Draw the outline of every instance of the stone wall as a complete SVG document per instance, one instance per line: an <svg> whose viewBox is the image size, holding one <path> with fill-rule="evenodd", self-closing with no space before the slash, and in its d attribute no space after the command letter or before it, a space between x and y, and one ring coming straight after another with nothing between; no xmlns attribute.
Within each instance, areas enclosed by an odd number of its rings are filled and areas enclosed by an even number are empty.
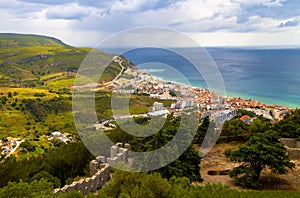
<svg viewBox="0 0 300 198"><path fill-rule="evenodd" d="M297 142L295 138L281 138L280 141L286 146L290 148L296 148L296 142Z"/></svg>
<svg viewBox="0 0 300 198"><path fill-rule="evenodd" d="M288 155L292 158L300 158L300 141L296 141L296 139L292 138L281 138L280 141L286 146L288 151Z"/></svg>
<svg viewBox="0 0 300 198"><path fill-rule="evenodd" d="M102 187L110 178L110 174L111 168L109 164L103 163L101 163L96 157L96 160L92 160L90 164L90 177L83 179L78 180L80 181L75 181L71 184L69 185L65 185L63 188L59 189L55 189L55 193L63 192L63 193L67 192L76 191L80 192L84 194L88 194L90 192L94 192Z"/></svg>
<svg viewBox="0 0 300 198"><path fill-rule="evenodd" d="M292 158L300 158L300 148L288 148L288 155Z"/></svg>
<svg viewBox="0 0 300 198"><path fill-rule="evenodd" d="M110 172L111 168L110 164L124 160L127 164L128 160L128 157L129 151L131 147L130 144L126 143L125 144L121 143L117 143L117 144L111 147L111 152L110 157L98 156L94 161L93 159L90 163L90 177L76 181L69 185L65 185L63 188L59 189L55 189L55 193L61 192L65 192L78 191L84 193L82 194L86 194L90 192L95 192L96 190L101 188L110 178Z"/></svg>
<svg viewBox="0 0 300 198"><path fill-rule="evenodd" d="M119 162L123 160L126 163L128 163L128 159L129 151L131 147L130 144L126 143L125 144L121 143L117 143L117 144L111 147L110 157L99 156L98 159L103 162L110 164L117 162Z"/></svg>

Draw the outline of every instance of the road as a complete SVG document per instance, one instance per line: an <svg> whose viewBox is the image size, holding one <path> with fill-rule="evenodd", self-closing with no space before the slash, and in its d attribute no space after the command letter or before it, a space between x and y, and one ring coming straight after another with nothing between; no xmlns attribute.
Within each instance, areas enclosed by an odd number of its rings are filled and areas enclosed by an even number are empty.
<svg viewBox="0 0 300 198"><path fill-rule="evenodd" d="M12 155L19 147L22 142L24 142L24 140L20 140L22 141L16 141L16 145L11 151L8 155L5 156L5 159Z"/></svg>
<svg viewBox="0 0 300 198"><path fill-rule="evenodd" d="M118 62L122 69L120 73L116 76L112 82L116 81L123 73L125 68L122 64L122 61L121 61L119 62Z"/></svg>

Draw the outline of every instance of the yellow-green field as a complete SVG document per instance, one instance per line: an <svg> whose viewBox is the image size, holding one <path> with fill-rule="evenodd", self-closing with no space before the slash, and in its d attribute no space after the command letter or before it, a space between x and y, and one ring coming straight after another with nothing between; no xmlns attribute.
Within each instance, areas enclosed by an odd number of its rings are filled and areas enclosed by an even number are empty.
<svg viewBox="0 0 300 198"><path fill-rule="evenodd" d="M15 92L18 94L15 97L19 99L30 99L37 98L34 95L34 94L43 93L45 94L44 98L48 98L58 97L59 95L55 93L51 93L48 91L44 89L32 88L16 88L0 87L0 94L5 96L9 93L8 92L14 93Z"/></svg>

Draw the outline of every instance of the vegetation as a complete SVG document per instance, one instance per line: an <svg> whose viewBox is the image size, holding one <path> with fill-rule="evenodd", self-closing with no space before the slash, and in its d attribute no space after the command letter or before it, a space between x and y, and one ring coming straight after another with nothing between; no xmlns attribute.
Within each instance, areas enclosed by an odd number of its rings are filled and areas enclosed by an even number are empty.
<svg viewBox="0 0 300 198"><path fill-rule="evenodd" d="M299 197L299 192L291 191L241 191L227 188L227 187L220 184L207 184L204 186L193 185L186 177L179 178L173 177L169 180L162 178L159 174L155 173L154 174L125 172L118 171L114 173L112 180L95 194L90 193L86 197L91 198L95 198L99 197L103 198L114 197L114 198L121 197L162 197L169 198L192 197L190 198L199 197L212 198L216 197L225 198L231 197L235 198L254 198L261 197L265 198L272 197ZM86 196L78 192L60 193L56 195L53 194L53 189L52 184L42 179L27 183L20 181L19 183L13 182L9 183L6 187L0 189L0 197L6 198L7 197L28 197L37 198L42 197L75 198L82 198Z"/></svg>
<svg viewBox="0 0 300 198"><path fill-rule="evenodd" d="M60 131L67 132L71 134L75 134L75 127L71 110L71 98L67 95L51 93L43 89L21 88L0 88L0 100L1 104L0 109L1 114L0 123L0 138L5 138L9 136L16 137L23 137L34 138L55 131Z"/></svg>
<svg viewBox="0 0 300 198"><path fill-rule="evenodd" d="M185 177L178 178L173 176L170 180L163 179L160 175L155 173L151 174L140 173L120 172L119 171L115 173L111 182L103 187L98 193L98 195L93 195L91 194L87 197L157 197L168 197L172 198L191 197L191 198L198 197L205 197L211 198L218 197L222 198L235 197L242 198L255 197L253 198L262 197L295 197L299 196L299 192L271 191L241 191L230 189L220 184L209 184L209 183L204 186L194 185Z"/></svg>
<svg viewBox="0 0 300 198"><path fill-rule="evenodd" d="M6 33L0 33L0 47L3 48L12 48L28 46L68 46L59 40L54 38L44 36L24 34L22 35L18 34Z"/></svg>
<svg viewBox="0 0 300 198"><path fill-rule="evenodd" d="M225 122L222 129L221 136L234 137L245 134L245 133L247 130L247 125L240 120L236 119L230 119L232 120L225 121Z"/></svg>
<svg viewBox="0 0 300 198"><path fill-rule="evenodd" d="M42 36L7 34L0 34L0 87L0 137L5 143L8 136L19 137L23 140L16 156L11 156L0 163L0 197L85 197L80 193L76 192L54 195L52 190L71 182L77 178L87 176L89 172L89 162L94 158L84 146L81 141L65 144L56 139L49 141L46 136L55 131L67 132L78 138L73 120L71 95L76 73L82 61L91 49L87 48L75 48L67 45L56 39ZM298 192L275 192L241 191L233 190L219 184L208 184L204 186L194 185L202 181L200 173L200 160L199 154L191 144L180 157L170 164L160 169L146 173L135 173L118 171L114 170L113 179L96 194L91 194L86 197L216 197L272 197L276 196L291 197L299 197ZM295 165L290 161L282 144L278 141L279 137L300 138L300 109L289 114L281 121L274 125L269 121L261 117L250 124L246 124L237 119L245 115L256 116L251 112L240 109L235 119L225 122L221 136L227 137L246 136L249 140L236 151L228 150L224 153L232 160L243 164L239 167L235 168L231 174L238 184L251 187L260 187L259 178L263 168L270 168L275 174L284 174ZM156 134L145 138L135 137L125 132L119 127L106 133L113 142L129 142L132 146L132 150L138 152L152 151L166 145L176 135L182 118L169 115L163 127ZM129 101L131 114L147 113L154 101L162 102L166 107L175 101L169 100L157 100L149 97L145 94L133 94ZM96 112L99 120L111 119L112 115L110 100L112 91L102 90L96 92ZM121 70L120 64L113 62L106 69L101 77L100 82L105 83L112 80ZM207 118L201 120L193 143L201 143L210 125L216 125ZM130 126L133 122L147 127L140 133L145 133L150 119L143 117L137 117L133 121L123 120L125 125ZM85 76L80 76L77 82L82 85L92 81ZM129 61L123 60L122 65L126 67L133 67ZM110 58L111 55L98 51L102 58ZM125 109L121 107L117 113L121 114L125 113ZM145 163L149 164L158 162L146 159ZM174 96L179 94L171 90L169 94Z"/></svg>
<svg viewBox="0 0 300 198"><path fill-rule="evenodd" d="M293 168L295 164L291 162L287 154L287 151L283 144L279 140L279 134L276 132L270 129L270 124L257 120L256 122L252 123L250 127L250 131L251 131L249 140L245 144L240 146L238 150L230 152L227 150L225 154L233 161L243 163L238 167L234 168L234 170L229 175L234 178L237 183L243 186L258 188L260 186L259 179L262 170L266 167L270 169L272 173L279 174L286 174L288 170Z"/></svg>
<svg viewBox="0 0 300 198"><path fill-rule="evenodd" d="M164 125L161 130L160 130L152 136L144 138L137 137L130 135L121 129L119 128L109 132L108 137L114 142L126 142L132 144L132 150L136 152L143 152L155 150L162 147L170 141L175 136L178 131L178 128L180 124L180 118L176 118L171 115L169 115ZM155 171L161 174L165 178L169 179L173 176L181 177L185 176L191 181L196 181L201 182L202 180L200 173L200 166L199 166L201 158L199 157L199 153L190 145L184 153L180 157L170 164L166 166ZM156 162L150 161L145 163L149 165L152 163L158 163ZM127 124L130 128L130 122L124 124ZM144 133L143 131L139 131L140 133ZM147 128L144 129L147 130Z"/></svg>
<svg viewBox="0 0 300 198"><path fill-rule="evenodd" d="M242 109L239 109L237 114L236 117L236 118L240 118L245 115L249 115L251 117L255 117L255 113L253 112Z"/></svg>
<svg viewBox="0 0 300 198"><path fill-rule="evenodd" d="M300 140L300 109L297 109L287 114L284 118L284 119L277 123L274 127L279 133L281 137L290 138L298 138L296 139Z"/></svg>
<svg viewBox="0 0 300 198"><path fill-rule="evenodd" d="M4 187L10 182L17 182L21 180L25 182L30 182L42 178L51 183L55 187L65 186L67 180L71 180L78 176L88 176L89 170L89 162L94 158L80 141L76 143L72 143L65 145L63 145L59 148L53 150L53 152L44 155L40 155L32 159L28 160L29 159L18 160L14 157L11 157L7 160L0 164L0 187ZM29 142L25 141L23 145L27 149L35 149L35 146Z"/></svg>
<svg viewBox="0 0 300 198"><path fill-rule="evenodd" d="M9 182L8 185L1 189L0 190L0 198L4 198L13 197L23 198L36 197L36 198L41 197L46 197L44 198L50 197L54 197L53 187L52 184L43 179L39 180L35 180L29 183L25 182L24 183L21 179L19 183L13 182Z"/></svg>

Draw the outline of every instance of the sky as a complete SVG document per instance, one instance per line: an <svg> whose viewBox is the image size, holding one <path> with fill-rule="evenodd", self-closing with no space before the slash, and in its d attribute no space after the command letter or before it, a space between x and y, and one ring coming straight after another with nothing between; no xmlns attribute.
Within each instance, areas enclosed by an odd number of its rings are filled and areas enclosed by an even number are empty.
<svg viewBox="0 0 300 198"><path fill-rule="evenodd" d="M0 0L0 32L25 33L45 35L55 37L70 45L77 46L96 46L103 40L119 32L132 28L149 26L162 27L166 27L183 33L193 39L202 46L300 46L300 4L299 0Z"/></svg>

